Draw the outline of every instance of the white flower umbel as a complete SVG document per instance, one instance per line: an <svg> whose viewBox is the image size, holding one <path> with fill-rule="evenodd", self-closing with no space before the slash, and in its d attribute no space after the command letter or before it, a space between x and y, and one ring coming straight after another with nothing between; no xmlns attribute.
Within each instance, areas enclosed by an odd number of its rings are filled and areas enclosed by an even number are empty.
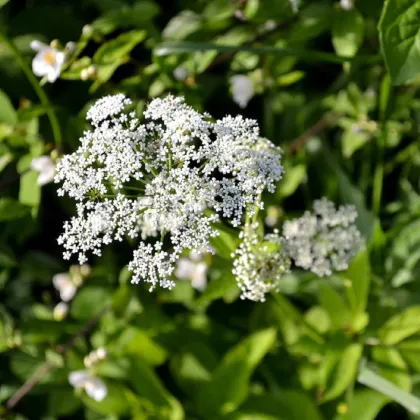
<svg viewBox="0 0 420 420"><path fill-rule="evenodd" d="M185 280L189 280L194 288L202 293L204 291L207 285L207 276L208 266L202 259L200 254L196 253L192 253L189 258L183 257L178 260L175 272L175 276L180 279Z"/></svg>
<svg viewBox="0 0 420 420"><path fill-rule="evenodd" d="M88 370L80 370L71 372L68 377L69 382L73 387L78 388L84 388L87 394L93 399L99 402L104 400L108 392L107 386L99 377L95 376Z"/></svg>
<svg viewBox="0 0 420 420"><path fill-rule="evenodd" d="M264 302L266 293L277 290L283 274L289 271L290 265L290 261L284 249L283 239L279 236L277 231L273 234L264 235L260 232L258 223L247 224L239 237L243 240L234 255L233 271L242 293L240 298Z"/></svg>
<svg viewBox="0 0 420 420"><path fill-rule="evenodd" d="M54 180L55 172L55 164L52 159L48 156L44 155L39 157L33 158L31 162L31 169L32 169L40 173L37 180L37 184L42 186L51 182Z"/></svg>
<svg viewBox="0 0 420 420"><path fill-rule="evenodd" d="M258 208L262 208L261 193L266 189L272 192L283 173L280 150L267 140L260 138L257 122L241 117L227 117L213 122L208 114L202 114L185 104L184 99L171 96L151 101L144 112L145 122L141 125L135 114L124 112L125 107L131 103L123 94L102 98L88 111L87 118L92 121L93 129L85 132L79 148L72 154L63 157L57 165L56 182L63 182L58 195L67 194L77 201L77 215L64 224L64 232L58 240L65 248L64 256L78 255L81 265L87 260L87 253L100 254L103 246L114 241L122 241L126 236L140 239L140 243L128 268L133 272L132 282L149 281L152 290L156 285L169 288L175 286L172 277L177 259L184 250L211 252L210 238L219 235L213 224L220 221L229 221L235 226L240 226L245 212L251 216Z"/></svg>
<svg viewBox="0 0 420 420"><path fill-rule="evenodd" d="M294 261L295 265L311 271L319 276L329 276L335 271L347 270L350 259L358 252L362 244L362 237L354 223L357 217L356 207L350 205L342 206L336 210L333 203L324 198L314 201L314 212L307 211L302 217L285 222L283 226L283 234L288 254Z"/></svg>
<svg viewBox="0 0 420 420"><path fill-rule="evenodd" d="M67 302L71 300L74 296L77 290L77 286L73 282L69 273L61 273L54 275L52 280L55 288L59 293L60 297L62 301Z"/></svg>
<svg viewBox="0 0 420 420"><path fill-rule="evenodd" d="M47 76L47 80L51 83L55 82L59 76L61 72L62 67L65 62L66 58L66 54L54 48L39 41L35 40L30 43L31 48L37 52L32 62L32 69L35 75L40 77Z"/></svg>
<svg viewBox="0 0 420 420"><path fill-rule="evenodd" d="M255 91L254 90L254 85L252 81L248 76L244 75L235 75L230 78L231 90L233 99L241 108L245 108L254 95Z"/></svg>

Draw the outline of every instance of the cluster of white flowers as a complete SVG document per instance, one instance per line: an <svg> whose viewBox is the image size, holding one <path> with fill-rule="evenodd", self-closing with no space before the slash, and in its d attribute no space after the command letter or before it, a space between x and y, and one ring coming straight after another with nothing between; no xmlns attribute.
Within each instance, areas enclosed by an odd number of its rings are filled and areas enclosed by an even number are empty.
<svg viewBox="0 0 420 420"><path fill-rule="evenodd" d="M105 359L107 354L106 350L102 347L100 347L88 354L84 359L84 364L87 369L75 371L71 372L68 377L69 382L73 387L85 389L86 392L90 397L99 402L105 399L108 393L108 389L106 385L95 373L93 367L99 362Z"/></svg>
<svg viewBox="0 0 420 420"><path fill-rule="evenodd" d="M280 150L267 140L260 138L257 122L238 116L212 121L208 114L202 114L185 104L183 97L170 97L152 100L144 113L145 121L142 125L134 113L124 113L125 107L131 103L123 94L102 98L88 111L87 118L92 121L93 129L84 133L80 147L72 154L64 156L57 164L56 182L63 182L58 195L67 194L77 201L77 215L65 224L59 243L64 246L66 259L77 253L81 264L85 263L87 251L100 256L102 246L115 241L122 241L124 237L142 238L129 267L133 274L132 282L145 281L151 283L151 290L158 284L169 289L174 285L171 277L180 254L186 249L199 252L212 252L209 239L219 234L212 224L226 218L235 226L240 226L244 215L252 216L258 208L262 208L261 193L266 189L273 192L277 181L281 179L283 171L280 161Z"/></svg>
<svg viewBox="0 0 420 420"><path fill-rule="evenodd" d="M285 222L283 226L283 234L288 255L294 260L295 265L311 271L320 276L326 276L331 275L333 271L347 270L350 259L358 252L362 244L362 237L354 223L357 217L357 212L354 206L349 205L341 206L336 210L333 203L324 198L314 202L314 212L307 211L302 217Z"/></svg>
<svg viewBox="0 0 420 420"><path fill-rule="evenodd" d="M277 290L283 274L289 271L290 267L290 260L285 251L283 238L279 235L276 229L273 234L263 236L259 228L259 223L255 223L246 225L240 236L242 240L235 254L231 255L234 259L234 263L233 273L242 292L241 298L256 301L264 301L266 293Z"/></svg>

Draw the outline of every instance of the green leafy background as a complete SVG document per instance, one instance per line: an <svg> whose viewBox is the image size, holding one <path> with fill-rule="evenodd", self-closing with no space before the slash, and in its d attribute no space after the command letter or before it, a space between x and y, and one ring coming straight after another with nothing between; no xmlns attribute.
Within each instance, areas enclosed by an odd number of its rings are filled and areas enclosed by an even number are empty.
<svg viewBox="0 0 420 420"><path fill-rule="evenodd" d="M132 419L327 420L420 419L420 101L420 0L357 0L352 10L344 11L336 0L302 0L296 15L287 0L182 0L167 2L152 0L37 0L0 2L0 419ZM258 120L263 135L283 148L286 173L275 194L265 196L266 209L277 214L279 228L284 220L302 214L321 195L335 202L355 204L359 214L357 223L367 243L346 271L324 279L295 270L282 279L279 293L268 297L265 303L242 302L232 272L231 252L236 248L238 231L225 227L213 244L217 253L209 261L209 286L201 294L181 280L173 291L157 290L150 294L144 285L131 286L126 266L131 253L129 243L106 247L102 257L91 259L92 272L72 301L69 314L62 322L53 319L53 309L60 299L51 282L53 274L69 271L56 242L64 221L74 214L74 202L56 195L56 185L37 186L37 173L29 168L32 159L40 155L72 152L86 127L85 112L96 98L121 91L134 99L139 116L149 99L166 94L184 95L190 104L217 117L240 113ZM77 43L71 57L57 82L41 86L29 67L34 54L28 45L33 39ZM108 386L108 396L100 403L69 386L68 373L83 368L83 356L101 345L107 348L108 357L97 365L97 373ZM233 100L229 80L235 74L246 74L254 84L255 94L246 108L240 109ZM12 403L17 391L36 374L37 381L16 404ZM93 65L96 74L81 81L81 71ZM173 72L181 66L188 76L178 81Z"/></svg>

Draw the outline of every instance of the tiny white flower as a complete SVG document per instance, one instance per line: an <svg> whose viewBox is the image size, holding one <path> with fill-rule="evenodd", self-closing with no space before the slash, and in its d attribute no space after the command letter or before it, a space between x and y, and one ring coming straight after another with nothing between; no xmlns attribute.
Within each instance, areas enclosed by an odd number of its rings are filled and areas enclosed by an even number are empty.
<svg viewBox="0 0 420 420"><path fill-rule="evenodd" d="M195 261L191 258L180 258L178 261L177 267L175 272L175 276L183 280L190 280L192 285L195 289L200 291L204 291L207 285L207 273L208 267L206 263L202 261Z"/></svg>
<svg viewBox="0 0 420 420"><path fill-rule="evenodd" d="M65 302L70 301L74 296L77 290L76 285L72 281L69 273L60 273L53 276L53 284L56 289L59 293L61 299Z"/></svg>
<svg viewBox="0 0 420 420"><path fill-rule="evenodd" d="M80 79L84 81L88 80L89 78L89 74L87 68L85 68L81 70L80 75Z"/></svg>
<svg viewBox="0 0 420 420"><path fill-rule="evenodd" d="M31 165L31 169L35 170L35 171L39 172L39 176L37 180L37 184L42 186L51 182L54 180L55 172L55 165L50 157L45 155L46 156L35 157L37 158L32 159Z"/></svg>
<svg viewBox="0 0 420 420"><path fill-rule="evenodd" d="M68 312L69 309L67 304L64 302L60 302L54 307L53 312L53 316L54 320L59 321L63 320L66 316Z"/></svg>
<svg viewBox="0 0 420 420"><path fill-rule="evenodd" d="M30 43L31 48L37 52L32 62L32 69L35 75L40 77L47 76L48 81L51 83L55 82L59 76L61 72L62 67L65 61L66 57L65 53L60 51L45 44L39 41L35 40Z"/></svg>
<svg viewBox="0 0 420 420"><path fill-rule="evenodd" d="M179 66L174 69L173 74L174 78L179 81L184 81L189 76L189 72L185 67Z"/></svg>
<svg viewBox="0 0 420 420"><path fill-rule="evenodd" d="M230 78L230 82L232 91L232 95L233 99L241 108L245 108L254 95L254 86L252 80L248 76L244 75L235 75Z"/></svg>
<svg viewBox="0 0 420 420"><path fill-rule="evenodd" d="M78 388L84 388L88 395L95 400L99 402L103 400L106 397L108 390L104 382L99 378L93 375L87 370L82 370L76 371L70 373L68 378L69 382L73 387Z"/></svg>
<svg viewBox="0 0 420 420"><path fill-rule="evenodd" d="M96 355L99 361L100 360L104 360L106 358L107 354L106 349L103 347L99 347L96 351Z"/></svg>
<svg viewBox="0 0 420 420"><path fill-rule="evenodd" d="M340 0L340 5L343 10L347 10L347 11L352 9L354 5L354 0Z"/></svg>
<svg viewBox="0 0 420 420"><path fill-rule="evenodd" d="M296 13L298 13L299 10L300 0L289 0L289 2L293 12Z"/></svg>

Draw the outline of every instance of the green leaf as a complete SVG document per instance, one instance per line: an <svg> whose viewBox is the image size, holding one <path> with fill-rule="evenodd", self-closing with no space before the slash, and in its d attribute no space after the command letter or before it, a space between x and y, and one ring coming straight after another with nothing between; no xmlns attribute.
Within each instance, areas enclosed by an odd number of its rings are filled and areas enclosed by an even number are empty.
<svg viewBox="0 0 420 420"><path fill-rule="evenodd" d="M333 13L332 22L332 41L334 48L338 55L350 57L355 56L363 41L364 29L364 19L360 12L355 7L351 10L344 10L340 7L336 7Z"/></svg>
<svg viewBox="0 0 420 420"><path fill-rule="evenodd" d="M326 284L323 284L320 286L319 299L321 305L327 312L331 321L331 325L333 329L337 329L348 326L351 318L350 311L346 303L339 293Z"/></svg>
<svg viewBox="0 0 420 420"><path fill-rule="evenodd" d="M330 382L323 397L323 401L328 401L336 398L342 394L347 388L352 385L356 378L359 361L362 355L363 347L361 344L354 343L349 345L343 352L340 360L335 370L333 378Z"/></svg>
<svg viewBox="0 0 420 420"><path fill-rule="evenodd" d="M77 292L77 293L72 303L70 312L73 317L79 319L87 319L91 318L101 311L107 304L109 298L109 294L108 290L102 287L96 286L86 286Z"/></svg>
<svg viewBox="0 0 420 420"><path fill-rule="evenodd" d="M413 306L392 317L379 329L378 334L382 342L382 343L390 345L395 344L420 331L420 325L419 321L420 313L420 306Z"/></svg>
<svg viewBox="0 0 420 420"><path fill-rule="evenodd" d="M15 125L17 122L17 115L15 110L7 95L3 92L5 91L0 90L0 122L12 125Z"/></svg>
<svg viewBox="0 0 420 420"><path fill-rule="evenodd" d="M352 396L348 403L349 411L343 416L338 418L340 420L375 420L378 414L381 410L390 400L390 398L383 394L371 389L364 389L362 390L356 390Z"/></svg>
<svg viewBox="0 0 420 420"><path fill-rule="evenodd" d="M400 404L412 413L419 414L420 412L420 399L410 393L403 390L374 371L366 366L362 364L357 380L361 383L381 393Z"/></svg>
<svg viewBox="0 0 420 420"><path fill-rule="evenodd" d="M8 221L12 220L19 219L28 215L30 210L30 208L9 197L4 198L0 198L0 222Z"/></svg>
<svg viewBox="0 0 420 420"><path fill-rule="evenodd" d="M205 306L210 304L214 300L222 298L231 298L239 295L239 289L235 278L232 273L224 271L220 276L216 278L211 280L204 291L196 301L196 304Z"/></svg>
<svg viewBox="0 0 420 420"><path fill-rule="evenodd" d="M341 278L351 281L346 289L348 298L353 314L353 321L366 311L370 286L371 275L371 271L368 251L365 249L358 253L351 262L348 269L341 274Z"/></svg>
<svg viewBox="0 0 420 420"><path fill-rule="evenodd" d="M202 20L200 16L194 12L190 10L184 10L169 21L162 33L163 39L180 41L186 38L193 33L200 29L202 24Z"/></svg>
<svg viewBox="0 0 420 420"><path fill-rule="evenodd" d="M197 394L197 407L202 416L207 417L215 416L232 412L243 402L248 393L249 380L254 370L268 351L273 347L276 339L276 334L275 329L271 328L255 333L246 338L226 354L222 361L213 374L211 380L204 384Z"/></svg>
<svg viewBox="0 0 420 420"><path fill-rule="evenodd" d="M405 83L417 76L420 72L420 28L419 24L420 6L420 2L415 0L386 0L384 5L379 27L380 38L387 67L394 84L400 84Z"/></svg>
<svg viewBox="0 0 420 420"><path fill-rule="evenodd" d="M180 403L165 389L160 380L151 368L139 358L132 357L130 368L128 372L128 378L135 390L139 393L141 397L146 399L154 406L155 406L160 414L159 418L175 420L184 420L184 411Z"/></svg>
<svg viewBox="0 0 420 420"><path fill-rule="evenodd" d="M20 203L33 207L37 208L39 205L41 197L41 189L37 182L38 177L39 173L35 171L30 171L21 175L20 181L19 198Z"/></svg>
<svg viewBox="0 0 420 420"><path fill-rule="evenodd" d="M233 416L233 420L241 419L245 420L258 419L297 420L322 420L323 416L312 400L304 393L299 391L282 389L278 394L274 395L268 394L260 396L251 396L240 408L241 415L237 416Z"/></svg>
<svg viewBox="0 0 420 420"><path fill-rule="evenodd" d="M402 389L406 391L410 391L412 386L411 378L408 371L408 366L397 349L389 347L380 347L378 346L373 348L372 352L372 356L377 365L378 371L383 377L394 383Z"/></svg>

